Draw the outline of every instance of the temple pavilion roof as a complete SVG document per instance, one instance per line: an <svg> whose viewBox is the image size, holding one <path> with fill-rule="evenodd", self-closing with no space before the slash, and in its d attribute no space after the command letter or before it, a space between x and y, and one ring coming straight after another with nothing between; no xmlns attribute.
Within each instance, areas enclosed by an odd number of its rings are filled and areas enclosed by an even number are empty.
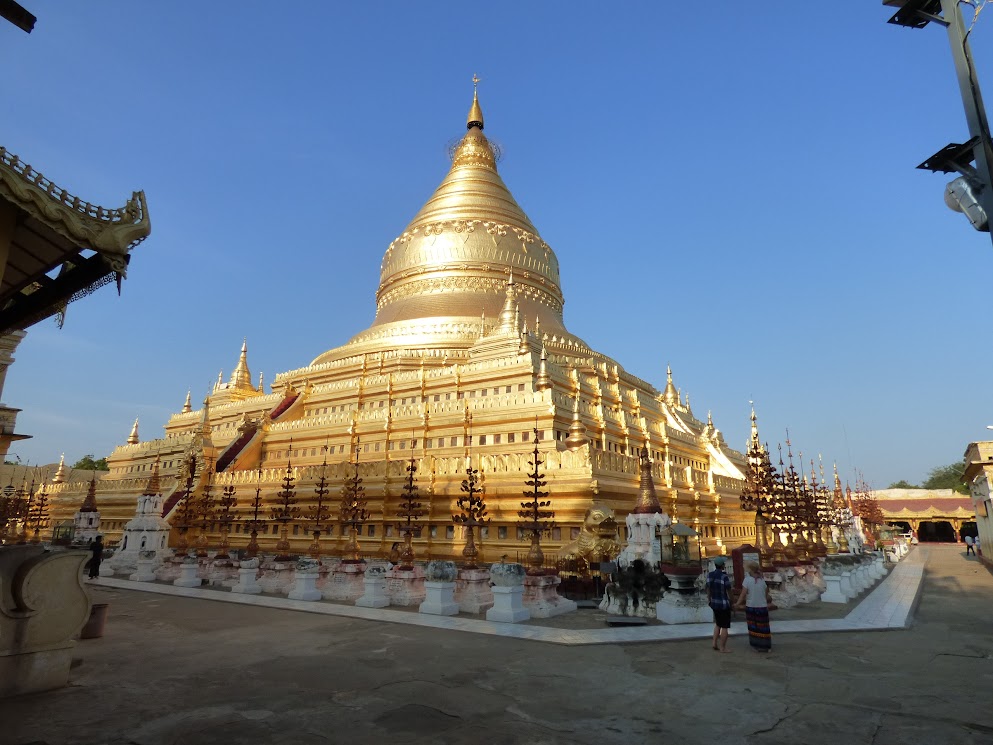
<svg viewBox="0 0 993 745"><path fill-rule="evenodd" d="M61 188L15 155L0 146L0 233L10 233L10 246L7 263L0 280L0 334L24 328L57 313L64 313L67 304L117 279L118 285L126 275L130 251L149 235L151 227L144 192L134 192L121 208L107 209L87 202Z"/></svg>

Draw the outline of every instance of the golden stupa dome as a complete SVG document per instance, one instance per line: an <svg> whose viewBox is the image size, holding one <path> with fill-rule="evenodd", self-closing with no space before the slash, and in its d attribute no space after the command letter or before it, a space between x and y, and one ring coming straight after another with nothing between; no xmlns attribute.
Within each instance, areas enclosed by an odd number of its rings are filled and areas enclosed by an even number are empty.
<svg viewBox="0 0 993 745"><path fill-rule="evenodd" d="M543 333L585 348L585 344L565 330L562 318L563 300L557 258L512 195L497 171L497 152L483 133L483 114L475 93L463 139L452 150L452 165L439 186L399 236L389 245L382 260L376 317L370 328L352 338L346 346L317 357L316 363L359 352L399 346L467 348L479 338L481 318L496 323L506 296L506 286L512 274L521 320L533 328L537 319Z"/></svg>

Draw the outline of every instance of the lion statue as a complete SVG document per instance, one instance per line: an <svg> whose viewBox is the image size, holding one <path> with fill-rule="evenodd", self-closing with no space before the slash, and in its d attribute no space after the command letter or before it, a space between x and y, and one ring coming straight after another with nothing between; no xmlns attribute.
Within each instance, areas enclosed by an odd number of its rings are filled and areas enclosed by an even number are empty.
<svg viewBox="0 0 993 745"><path fill-rule="evenodd" d="M593 504L586 512L578 538L564 546L559 553L561 564L582 560L587 566L616 557L622 548L617 540L618 525L612 509L600 504Z"/></svg>

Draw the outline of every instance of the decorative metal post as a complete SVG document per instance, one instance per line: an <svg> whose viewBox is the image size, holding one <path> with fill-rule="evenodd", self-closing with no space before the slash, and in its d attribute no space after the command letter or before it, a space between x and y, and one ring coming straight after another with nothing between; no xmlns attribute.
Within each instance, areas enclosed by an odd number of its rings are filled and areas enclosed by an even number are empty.
<svg viewBox="0 0 993 745"><path fill-rule="evenodd" d="M175 519L175 524L180 532L180 537L176 547L178 552L187 553L189 548L188 536L189 530L193 527L195 518L195 478L197 461L195 454L191 453L189 459L183 463L186 474L186 481Z"/></svg>
<svg viewBox="0 0 993 745"><path fill-rule="evenodd" d="M331 509L324 501L330 491L327 487L326 476L326 455L322 464L320 479L315 489L316 503L308 508L305 515L305 519L312 524L313 543L309 546L308 555L313 558L318 559L321 553L320 538L324 524L331 519Z"/></svg>
<svg viewBox="0 0 993 745"><path fill-rule="evenodd" d="M260 464L258 472L258 478L256 491L252 504L252 519L245 522L245 527L250 529L250 540L246 548L246 553L249 558L254 558L257 554L259 550L258 538L258 531L261 526L265 524L264 520L259 517L264 505L261 494L261 479L262 469Z"/></svg>
<svg viewBox="0 0 993 745"><path fill-rule="evenodd" d="M236 488L232 483L222 488L222 496L218 502L217 521L220 525L221 535L221 542L218 553L215 558L222 559L229 559L229 543L231 527L238 518L232 509L237 505Z"/></svg>
<svg viewBox="0 0 993 745"><path fill-rule="evenodd" d="M472 468L470 455L466 455L466 472L467 478L462 481L461 486L462 496L458 497L456 504L461 513L452 516L453 522L464 527L466 542L461 554L466 562L465 567L468 569L475 568L479 552L475 544L474 535L476 526L482 526L490 521L486 516L487 509L483 496L483 489L478 486L478 470Z"/></svg>
<svg viewBox="0 0 993 745"><path fill-rule="evenodd" d="M31 541L32 545L41 543L40 533L41 529L48 519L49 500L44 481L34 502L29 515L29 520L33 523L34 527L33 536Z"/></svg>
<svg viewBox="0 0 993 745"><path fill-rule="evenodd" d="M354 467L354 475L346 480L342 488L341 504L339 512L339 520L343 531L348 525L349 533L349 540L343 550L343 554L345 562L358 563L361 557L358 535L362 525L368 518L369 514L365 509L367 502L362 484L363 479L359 477L358 448L356 448L356 457Z"/></svg>
<svg viewBox="0 0 993 745"><path fill-rule="evenodd" d="M537 425L534 429L534 441L533 460L528 463L535 469L528 474L529 478L525 483L532 489L524 492L524 496L531 498L527 501L521 502L521 509L518 513L522 520L517 524L530 535L531 543L527 556L529 574L542 574L544 557L540 544L541 535L549 531L553 525L554 512L546 509L552 502L542 499L550 494L539 489L548 483L544 480L545 474L540 472L540 466L543 461L539 458L538 441L538 430Z"/></svg>
<svg viewBox="0 0 993 745"><path fill-rule="evenodd" d="M196 513L199 523L200 531L195 543L197 557L202 558L207 557L208 541L206 533L208 528L215 518L217 509L216 498L213 493L213 481L214 475L212 462L205 464L208 470L207 477L200 497L196 502Z"/></svg>
<svg viewBox="0 0 993 745"><path fill-rule="evenodd" d="M416 463L412 455L407 469L408 477L402 489L403 495L397 515L401 519L398 525L404 540L398 556L400 570L408 571L413 568L414 552L412 541L413 535L418 528L414 525L419 518L425 514L422 504L418 499L418 488L415 483Z"/></svg>
<svg viewBox="0 0 993 745"><path fill-rule="evenodd" d="M302 510L296 505L297 501L294 484L294 479L291 461L288 459L285 475L283 479L283 487L276 495L276 502L270 509L270 519L280 525L280 538L275 547L277 552L276 561L288 561L292 558L289 554L290 548L288 537L288 525L298 519Z"/></svg>

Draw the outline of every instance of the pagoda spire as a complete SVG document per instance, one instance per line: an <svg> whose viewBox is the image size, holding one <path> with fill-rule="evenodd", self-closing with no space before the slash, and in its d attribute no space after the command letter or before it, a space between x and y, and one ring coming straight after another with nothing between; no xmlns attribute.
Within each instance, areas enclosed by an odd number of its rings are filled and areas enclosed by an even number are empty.
<svg viewBox="0 0 993 745"><path fill-rule="evenodd" d="M535 388L536 390L541 391L552 388L552 384L547 369L547 352L543 343L540 358L540 363L539 372L536 379Z"/></svg>
<svg viewBox="0 0 993 745"><path fill-rule="evenodd" d="M127 444L135 444L139 443L139 439L138 428L139 420L140 419L136 418L133 425L131 432L127 440Z"/></svg>
<svg viewBox="0 0 993 745"><path fill-rule="evenodd" d="M671 367L667 365L667 382L664 394L664 399L667 404L672 405L679 405L679 394L673 383Z"/></svg>
<svg viewBox="0 0 993 745"><path fill-rule="evenodd" d="M243 344L241 348L238 362L231 376L229 386L233 388L253 388L251 381L251 375L247 363L247 337L243 339Z"/></svg>
<svg viewBox="0 0 993 745"><path fill-rule="evenodd" d="M142 496L156 496L160 491L160 478L159 474L160 466L160 456L157 455L152 467L152 471Z"/></svg>
<svg viewBox="0 0 993 745"><path fill-rule="evenodd" d="M95 475L92 475L88 490L83 502L78 512L97 512L98 510L96 504L96 482Z"/></svg>
<svg viewBox="0 0 993 745"><path fill-rule="evenodd" d="M212 428L210 421L210 414L209 409L210 407L209 396L205 396L203 403L203 407L201 416L200 427L201 433L205 436L209 436L211 432Z"/></svg>
<svg viewBox="0 0 993 745"><path fill-rule="evenodd" d="M662 513L662 509L656 493L653 477L651 471L651 462L649 458L647 449L642 449L639 453L640 465L640 479L639 492L636 504L632 512L636 514L651 514Z"/></svg>
<svg viewBox="0 0 993 745"><path fill-rule="evenodd" d="M260 370L259 374L258 393L264 393L264 377L262 372Z"/></svg>
<svg viewBox="0 0 993 745"><path fill-rule="evenodd" d="M192 411L191 402L191 392L189 389L181 412L182 413L189 413Z"/></svg>
<svg viewBox="0 0 993 745"><path fill-rule="evenodd" d="M476 127L480 130L484 130L484 118L478 100L478 84L482 80L474 74L472 80L474 86L473 101L467 117L467 130Z"/></svg>
<svg viewBox="0 0 993 745"><path fill-rule="evenodd" d="M513 274L513 269L511 268L507 282L505 292L505 301L499 317L500 323L500 331L503 333L517 333L518 329L518 313L516 297L516 289Z"/></svg>
<svg viewBox="0 0 993 745"><path fill-rule="evenodd" d="M52 480L52 484L58 484L63 483L66 479L64 459L64 453L60 456L60 460L58 465L57 470Z"/></svg>
<svg viewBox="0 0 993 745"><path fill-rule="evenodd" d="M573 408L573 416L566 442L567 447L574 450L580 448L587 443L587 430L580 417L580 390L578 389L574 393Z"/></svg>

